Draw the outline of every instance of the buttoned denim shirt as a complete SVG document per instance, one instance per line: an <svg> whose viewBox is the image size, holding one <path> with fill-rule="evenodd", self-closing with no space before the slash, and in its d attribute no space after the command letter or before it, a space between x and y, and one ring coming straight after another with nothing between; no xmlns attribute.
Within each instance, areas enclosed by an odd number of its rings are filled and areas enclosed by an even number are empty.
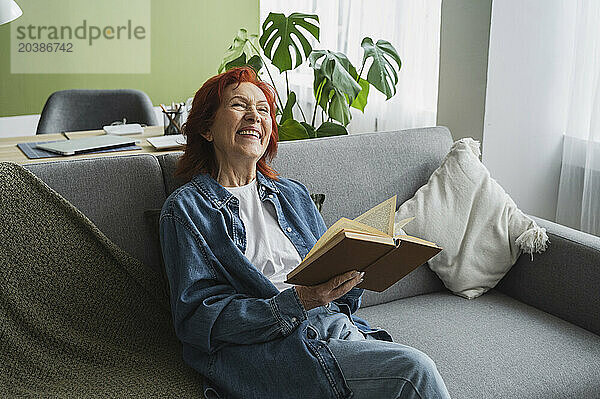
<svg viewBox="0 0 600 399"><path fill-rule="evenodd" d="M336 360L324 341L315 338L307 320L307 315L294 288L279 291L244 255L247 241L244 225L239 215L239 201L208 174L198 174L191 181L174 191L165 202L160 217L160 236L166 273L170 284L171 307L175 331L183 346L183 360L205 377L205 396L221 398L347 398L352 396ZM303 258L326 230L326 226L304 185L292 179L269 179L257 171L259 200L273 203L280 227ZM360 305L362 289L354 288L336 302L360 329L380 339L392 340L384 330L371 330L367 323L353 315Z"/></svg>

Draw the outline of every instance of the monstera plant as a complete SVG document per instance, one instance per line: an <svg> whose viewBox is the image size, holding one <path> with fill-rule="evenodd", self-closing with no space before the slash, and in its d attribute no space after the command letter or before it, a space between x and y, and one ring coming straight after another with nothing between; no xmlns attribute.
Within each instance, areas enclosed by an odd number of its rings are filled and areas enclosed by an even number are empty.
<svg viewBox="0 0 600 399"><path fill-rule="evenodd" d="M313 49L307 37L308 34L318 41L320 32L318 16L313 14L293 13L287 17L283 14L270 13L263 24L261 36L250 34L244 29L240 29L236 35L232 44L225 54L218 70L219 73L237 66L249 65L258 72L264 68L275 88L271 72L265 66L265 58L285 76L286 87L285 100L277 91L279 136L281 141L347 134L346 126L351 122L350 106L364 112L371 85L388 99L395 95L401 61L395 49L388 41L378 40L375 44L370 37L365 37L360 44L363 49L362 64L359 71L354 67L344 53ZM296 94L289 89L288 73L307 61L313 70L314 77L313 88L315 99L315 106L311 113L305 114L297 101ZM302 116L302 121L295 120L292 112L294 107L298 107ZM318 127L314 126L318 108L321 112L323 123ZM363 73L368 60L372 61L364 77Z"/></svg>

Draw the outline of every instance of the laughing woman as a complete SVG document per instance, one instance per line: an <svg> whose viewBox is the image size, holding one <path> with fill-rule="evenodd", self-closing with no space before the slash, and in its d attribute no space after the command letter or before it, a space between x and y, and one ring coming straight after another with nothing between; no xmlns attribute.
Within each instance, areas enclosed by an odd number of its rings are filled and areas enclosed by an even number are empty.
<svg viewBox="0 0 600 399"><path fill-rule="evenodd" d="M172 312L176 333L182 343L184 360L205 377L207 398L449 398L448 392L432 360L420 351L391 341L391 337L384 330L370 330L368 324L353 315L359 306L362 290L355 287L363 276L354 272L342 274L318 286L293 286L285 283L285 277L301 260L327 229L305 186L294 180L279 177L269 165L276 153L278 138L273 90L249 68L236 68L208 80L196 93L188 120L184 128L188 143L175 171L188 182L171 194L163 206L160 222L163 254L170 287Z"/></svg>

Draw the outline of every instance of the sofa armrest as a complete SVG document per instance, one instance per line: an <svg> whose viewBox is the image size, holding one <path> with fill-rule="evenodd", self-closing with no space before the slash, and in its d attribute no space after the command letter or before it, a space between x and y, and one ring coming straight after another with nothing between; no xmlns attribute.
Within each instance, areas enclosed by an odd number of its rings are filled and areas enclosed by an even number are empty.
<svg viewBox="0 0 600 399"><path fill-rule="evenodd" d="M506 276L496 285L498 290L525 303L600 335L600 237L581 232L537 217L530 216L541 227L546 229L550 241L547 250L540 254L535 253L533 263L529 254L522 254Z"/></svg>

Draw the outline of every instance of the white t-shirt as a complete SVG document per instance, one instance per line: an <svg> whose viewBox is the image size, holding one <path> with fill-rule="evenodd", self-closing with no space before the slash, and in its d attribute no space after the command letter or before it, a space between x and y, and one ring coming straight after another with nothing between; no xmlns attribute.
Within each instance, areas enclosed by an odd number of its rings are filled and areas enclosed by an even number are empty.
<svg viewBox="0 0 600 399"><path fill-rule="evenodd" d="M293 286L285 283L286 275L301 262L300 256L292 243L279 226L274 205L269 201L262 202L259 196L256 178L251 183L238 187L224 187L239 200L240 217L244 225L246 233L246 246L245 257L281 291Z"/></svg>

